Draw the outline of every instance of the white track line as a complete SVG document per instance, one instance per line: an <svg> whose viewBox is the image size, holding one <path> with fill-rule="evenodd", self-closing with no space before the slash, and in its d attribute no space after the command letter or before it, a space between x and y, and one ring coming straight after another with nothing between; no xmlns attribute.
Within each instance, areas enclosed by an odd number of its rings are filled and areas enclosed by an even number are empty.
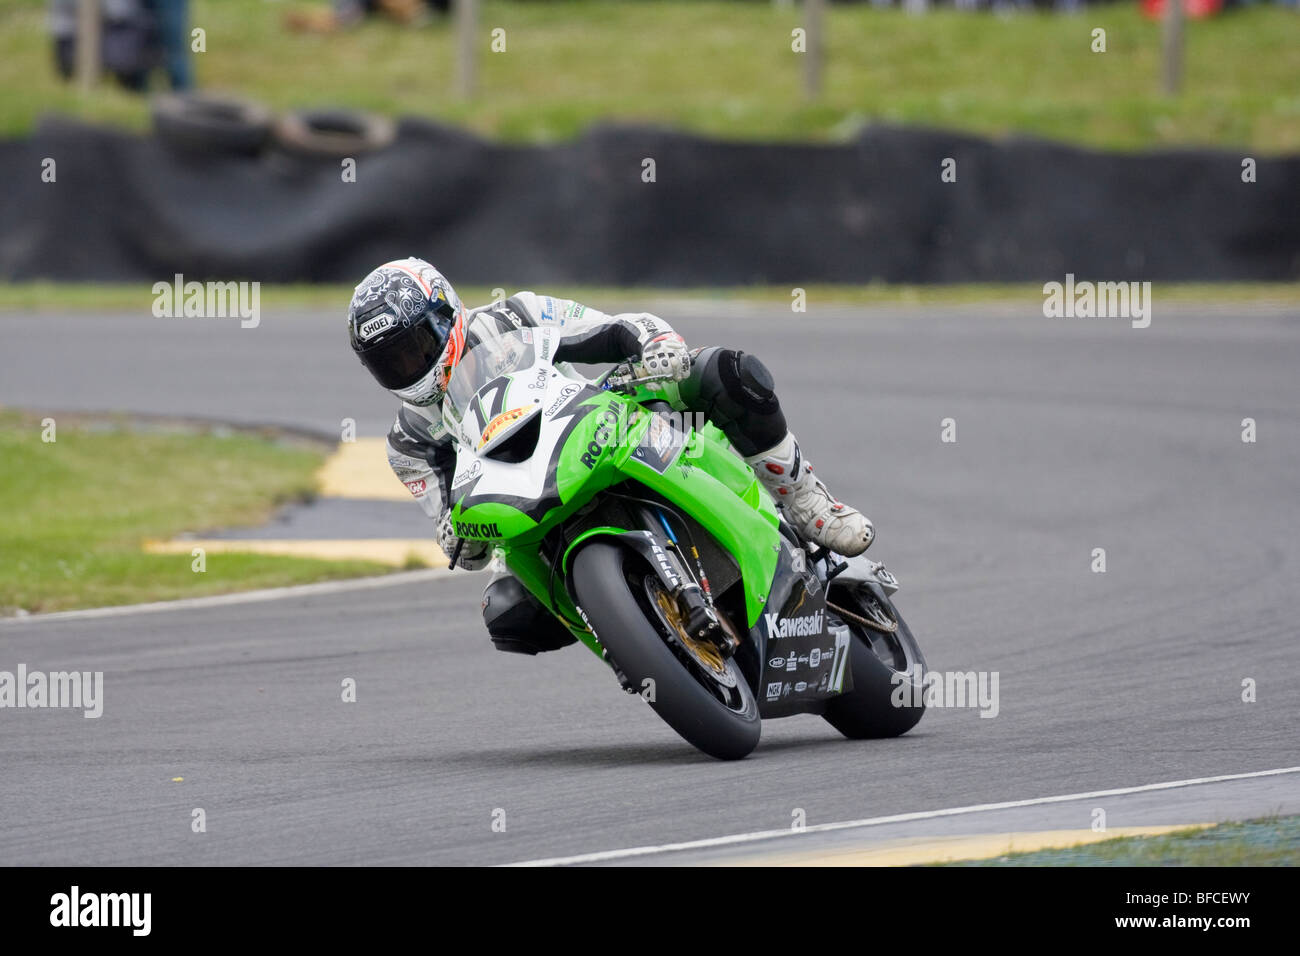
<svg viewBox="0 0 1300 956"><path fill-rule="evenodd" d="M811 825L800 830L788 829L762 831L653 846L646 846L604 851L578 855L517 862L507 866L559 866L591 863L691 850L734 845L819 832L826 832L1040 805L1188 787L1220 782L1298 773L1300 766L1261 771L1173 781L1138 786L927 811L915 812L850 821Z"/></svg>
<svg viewBox="0 0 1300 956"><path fill-rule="evenodd" d="M167 601L76 610L0 618L0 626L101 618L148 613L197 609L378 588L440 580L456 572L443 568L434 568L377 576L348 579Z"/></svg>

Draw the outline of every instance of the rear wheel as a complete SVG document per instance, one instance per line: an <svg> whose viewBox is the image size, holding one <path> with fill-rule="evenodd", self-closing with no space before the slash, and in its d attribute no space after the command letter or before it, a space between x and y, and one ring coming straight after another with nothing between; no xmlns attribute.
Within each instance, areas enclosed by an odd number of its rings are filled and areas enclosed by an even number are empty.
<svg viewBox="0 0 1300 956"><path fill-rule="evenodd" d="M867 586L854 587L832 587L830 602L858 617L875 622L874 627L828 610L832 619L839 618L852 632L850 651L853 691L831 699L827 706L824 719L851 740L900 736L913 728L924 714L922 687L924 656L906 623L888 598L882 598Z"/></svg>
<svg viewBox="0 0 1300 956"><path fill-rule="evenodd" d="M686 740L701 751L720 759L739 759L750 753L758 743L762 724L751 689L733 658L723 658L709 644L691 640L681 627L675 605L654 571L638 556L624 548L598 541L581 548L574 561L573 577L577 600L613 664L622 672L630 686L644 696L658 715Z"/></svg>

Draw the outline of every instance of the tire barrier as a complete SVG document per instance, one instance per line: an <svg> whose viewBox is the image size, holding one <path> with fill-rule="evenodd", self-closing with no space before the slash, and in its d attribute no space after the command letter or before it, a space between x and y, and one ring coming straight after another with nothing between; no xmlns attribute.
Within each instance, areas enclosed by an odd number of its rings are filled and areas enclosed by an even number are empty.
<svg viewBox="0 0 1300 956"><path fill-rule="evenodd" d="M147 137L60 119L46 119L28 139L0 141L0 279L155 280L180 272L193 279L352 282L383 260L411 254L429 258L457 282L515 287L559 283L676 287L806 283L1060 281L1065 274L1104 280L1294 280L1300 277L1300 158L1190 149L1144 154L1101 153L1022 137L997 140L916 128L872 127L838 145L734 143L655 129L600 126L571 142L549 146L501 145L419 119L391 126L337 110L308 114L278 124L266 139L260 112L209 112L159 110L159 134ZM43 175L49 159L57 163L54 182Z"/></svg>
<svg viewBox="0 0 1300 956"><path fill-rule="evenodd" d="M216 94L163 94L155 97L151 103L154 136L161 142L178 150L200 153L221 152L243 155L255 155L263 149L271 134L273 118L269 110L257 104L237 98Z"/></svg>

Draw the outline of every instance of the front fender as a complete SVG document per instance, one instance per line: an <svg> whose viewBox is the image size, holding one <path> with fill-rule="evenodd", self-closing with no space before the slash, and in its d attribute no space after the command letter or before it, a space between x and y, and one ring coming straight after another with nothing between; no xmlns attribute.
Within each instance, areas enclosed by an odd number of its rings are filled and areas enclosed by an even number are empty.
<svg viewBox="0 0 1300 956"><path fill-rule="evenodd" d="M654 569L669 592L674 592L683 584L682 579L665 549L661 546L653 533L643 530L626 530L611 526L603 526L589 529L575 539L566 550L562 558L561 567L570 594L577 593L573 590L570 569L571 559L581 547L594 538L611 539L618 544L631 550L645 558L649 566Z"/></svg>
<svg viewBox="0 0 1300 956"><path fill-rule="evenodd" d="M753 628L766 606L781 549L776 508L770 497L762 490L750 467L730 451L695 433L688 444L658 462L629 456L619 465L623 474L654 490L696 520L732 555L741 570L748 626Z"/></svg>

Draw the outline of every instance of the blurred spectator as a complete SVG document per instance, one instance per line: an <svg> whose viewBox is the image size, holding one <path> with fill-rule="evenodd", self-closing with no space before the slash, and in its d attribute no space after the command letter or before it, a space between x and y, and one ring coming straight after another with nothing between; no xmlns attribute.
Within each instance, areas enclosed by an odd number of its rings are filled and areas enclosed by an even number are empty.
<svg viewBox="0 0 1300 956"><path fill-rule="evenodd" d="M194 83L190 60L189 11L189 0L146 0L146 4L151 7L157 23L157 30L164 68L167 74L171 88L177 91L192 90Z"/></svg>
<svg viewBox="0 0 1300 956"><path fill-rule="evenodd" d="M431 9L446 13L450 8L451 0L334 0L330 9L320 8L290 11L285 18L285 25L292 30L311 32L331 32L356 25L369 15L381 15L406 25L421 25L429 20Z"/></svg>
<svg viewBox="0 0 1300 956"><path fill-rule="evenodd" d="M186 91L193 86L188 33L188 0L98 0L101 33L100 66L103 72L114 77L126 88L135 91L146 91L153 69L164 66L171 88ZM75 74L79 0L51 0L48 23L54 40L56 68L63 79L69 79Z"/></svg>
<svg viewBox="0 0 1300 956"><path fill-rule="evenodd" d="M1076 12L1090 6L1117 5L1129 0L922 0L918 5L912 0L829 0L841 4L869 3L877 7L899 7L923 13L920 7L951 7L962 10L988 10L1005 13L1027 8L1052 9L1062 12ZM1184 7L1189 17L1196 18L1213 15L1221 10L1271 3L1291 7L1300 6L1300 0L1185 0ZM1163 13L1163 1L1138 0L1139 7L1149 16Z"/></svg>

